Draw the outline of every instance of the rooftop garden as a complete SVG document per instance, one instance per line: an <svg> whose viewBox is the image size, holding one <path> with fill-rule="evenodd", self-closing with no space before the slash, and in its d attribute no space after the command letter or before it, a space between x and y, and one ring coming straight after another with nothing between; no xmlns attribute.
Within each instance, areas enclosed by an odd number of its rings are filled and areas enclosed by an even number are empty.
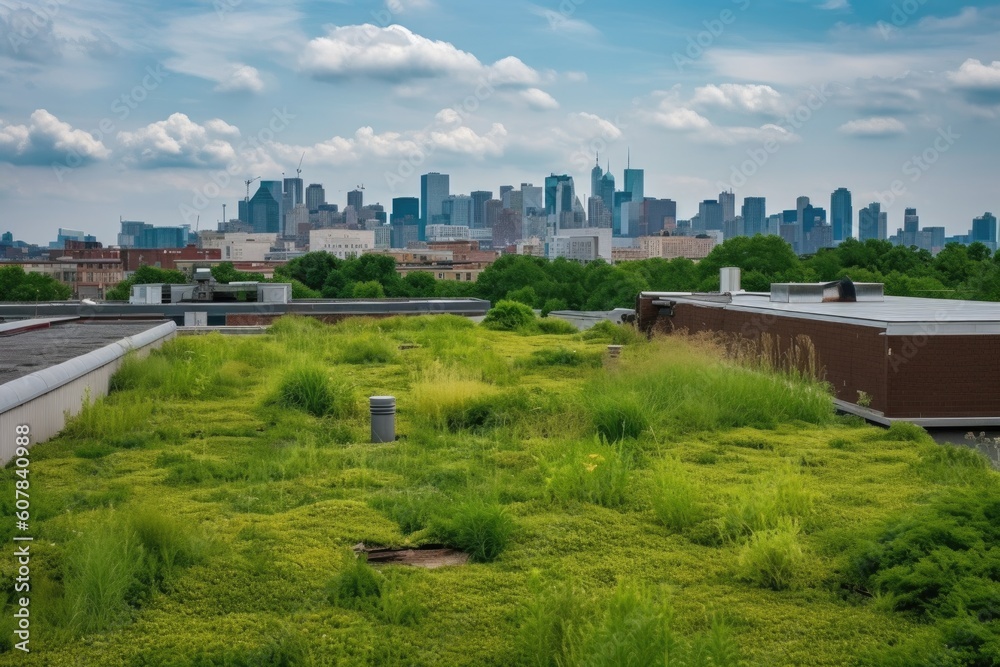
<svg viewBox="0 0 1000 667"><path fill-rule="evenodd" d="M935 445L920 428L898 425L883 431L835 414L827 387L808 377L728 361L712 340L675 336L647 341L609 323L582 334L503 302L481 326L453 316L349 321L331 327L306 318L284 318L265 337L181 337L143 360L130 357L112 381L112 395L85 408L56 439L31 449L32 531L32 653L13 650L14 521L4 521L0 572L8 602L2 618L0 665L567 665L996 665L1000 661L1000 477L972 450ZM453 548L468 562L432 569L365 562L365 548ZM370 445L367 396L397 396L397 442ZM0 501L5 516L14 517L15 470L2 470ZM625 345L620 359L609 358L608 344Z"/></svg>

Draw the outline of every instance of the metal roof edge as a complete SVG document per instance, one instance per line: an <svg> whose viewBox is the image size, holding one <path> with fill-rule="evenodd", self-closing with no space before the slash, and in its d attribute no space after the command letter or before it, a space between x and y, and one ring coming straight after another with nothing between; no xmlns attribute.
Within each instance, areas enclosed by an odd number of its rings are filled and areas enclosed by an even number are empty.
<svg viewBox="0 0 1000 667"><path fill-rule="evenodd" d="M177 328L176 324L170 321L59 364L13 380L0 386L0 414L7 412L41 396L51 392L85 375L122 357L129 351L141 348L173 335Z"/></svg>

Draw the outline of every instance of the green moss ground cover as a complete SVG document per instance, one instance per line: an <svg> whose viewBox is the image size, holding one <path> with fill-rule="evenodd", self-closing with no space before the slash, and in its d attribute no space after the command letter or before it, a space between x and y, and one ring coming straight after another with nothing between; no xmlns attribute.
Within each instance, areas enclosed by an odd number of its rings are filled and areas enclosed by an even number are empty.
<svg viewBox="0 0 1000 667"><path fill-rule="evenodd" d="M280 321L269 336L241 339L214 336L179 339L145 360L129 360L113 380L114 392L76 417L59 437L32 450L32 654L11 651L12 609L3 612L0 665L1000 665L1000 506L997 477L976 454L935 445L917 428L882 431L834 416L830 397L821 384L729 365L707 344L676 337L645 343L603 328L586 336L548 333L534 324L516 331L491 330L454 317L348 321L334 328L294 317ZM445 543L470 553L470 565L432 570L370 567L350 554L358 542L377 547ZM399 442L368 446L367 395L397 395ZM2 474L0 510L12 518L15 476L9 466ZM14 548L5 546L0 568L8 600L13 596ZM628 343L621 361L602 359L611 338ZM11 545L12 521L4 521L2 539Z"/></svg>

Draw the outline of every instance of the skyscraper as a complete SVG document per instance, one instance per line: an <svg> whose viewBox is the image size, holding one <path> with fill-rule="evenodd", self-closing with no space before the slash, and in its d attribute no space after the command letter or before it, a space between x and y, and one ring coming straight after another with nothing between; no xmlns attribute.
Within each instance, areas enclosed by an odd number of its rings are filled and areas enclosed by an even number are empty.
<svg viewBox="0 0 1000 667"><path fill-rule="evenodd" d="M528 183L521 183L522 213L522 217L544 215L545 210L544 193L544 188Z"/></svg>
<svg viewBox="0 0 1000 667"><path fill-rule="evenodd" d="M392 203L391 224L400 224L417 225L420 215L419 199L415 197L401 197L392 199Z"/></svg>
<svg viewBox="0 0 1000 667"><path fill-rule="evenodd" d="M676 202L669 199L658 199L646 198L643 203L643 218L645 222L644 229L640 234L645 235L658 235L665 230L673 232L676 228Z"/></svg>
<svg viewBox="0 0 1000 667"><path fill-rule="evenodd" d="M767 224L766 205L766 201L764 197L745 197L741 211L744 224L744 232L746 236L764 235L768 233Z"/></svg>
<svg viewBox="0 0 1000 667"><path fill-rule="evenodd" d="M904 223L899 240L900 244L905 247L915 246L919 245L919 217L915 208L906 208L904 215Z"/></svg>
<svg viewBox="0 0 1000 667"><path fill-rule="evenodd" d="M603 170L599 165L599 153L597 156L597 161L591 173L591 197L601 198L601 182L604 174Z"/></svg>
<svg viewBox="0 0 1000 667"><path fill-rule="evenodd" d="M624 173L624 191L630 194L632 202L642 202L644 198L644 170L627 168Z"/></svg>
<svg viewBox="0 0 1000 667"><path fill-rule="evenodd" d="M863 242L870 239L885 240L887 236L887 231L886 227L887 215L881 211L881 204L877 202L872 202L868 207L864 208L859 211L859 219L858 236L859 240Z"/></svg>
<svg viewBox="0 0 1000 667"><path fill-rule="evenodd" d="M493 199L493 193L490 191L475 191L471 193L473 209L473 213L471 225L472 228L481 228L485 227L485 202Z"/></svg>
<svg viewBox="0 0 1000 667"><path fill-rule="evenodd" d="M696 231L723 230L723 214L722 205L716 200L704 200L699 206L699 223L700 229Z"/></svg>
<svg viewBox="0 0 1000 667"><path fill-rule="evenodd" d="M473 199L466 195L451 195L442 203L442 214L448 216L449 221L448 224L456 226L472 227L473 213Z"/></svg>
<svg viewBox="0 0 1000 667"><path fill-rule="evenodd" d="M300 178L285 178L283 183L284 189L284 193L290 197L290 208L304 203L304 181Z"/></svg>
<svg viewBox="0 0 1000 667"><path fill-rule="evenodd" d="M433 221L434 216L440 216L443 211L443 202L450 196L450 175L433 172L421 176L421 191L420 202L421 208L419 240L425 240L426 234L426 225Z"/></svg>
<svg viewBox="0 0 1000 667"><path fill-rule="evenodd" d="M545 209L547 215L557 217L564 212L573 210L573 206L575 194L573 184L573 178L568 175L559 175L553 174L545 179ZM564 184L569 187L560 187Z"/></svg>
<svg viewBox="0 0 1000 667"><path fill-rule="evenodd" d="M831 196L831 221L833 229L834 242L838 243L853 236L853 214L852 197L851 193L848 189L841 187L834 191Z"/></svg>
<svg viewBox="0 0 1000 667"><path fill-rule="evenodd" d="M998 228L997 218L992 214L988 212L982 216L974 219L972 228L971 239L972 242L980 242L984 244L992 250L997 250Z"/></svg>
<svg viewBox="0 0 1000 667"><path fill-rule="evenodd" d="M282 183L278 181L262 181L258 190L249 203L248 208L248 220L254 233L278 233L282 232L281 201L283 194L281 190Z"/></svg>
<svg viewBox="0 0 1000 667"><path fill-rule="evenodd" d="M735 208L735 194L731 191L720 193L718 197L719 204L721 205L723 213L723 222L729 222L735 219L736 215Z"/></svg>
<svg viewBox="0 0 1000 667"><path fill-rule="evenodd" d="M354 208L356 212L360 212L364 207L364 192L358 188L349 192L347 196L347 206Z"/></svg>
<svg viewBox="0 0 1000 667"><path fill-rule="evenodd" d="M310 211L318 211L320 206L326 203L325 196L325 190L321 184L311 184L306 188L305 195L305 204Z"/></svg>
<svg viewBox="0 0 1000 667"><path fill-rule="evenodd" d="M604 202L605 207L608 211L613 213L615 190L615 180L613 175L610 170L610 164L608 171L602 177L599 192L599 196Z"/></svg>

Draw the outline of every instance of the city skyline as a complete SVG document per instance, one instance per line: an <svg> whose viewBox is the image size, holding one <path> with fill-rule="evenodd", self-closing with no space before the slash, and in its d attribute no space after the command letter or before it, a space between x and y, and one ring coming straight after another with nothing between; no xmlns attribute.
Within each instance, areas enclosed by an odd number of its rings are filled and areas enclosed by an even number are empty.
<svg viewBox="0 0 1000 667"><path fill-rule="evenodd" d="M226 203L231 218L250 178L277 181L293 178L300 160L304 184L324 183L327 201L345 204L348 192L364 183L366 200L389 208L393 198L419 196L421 173L450 173L452 192L496 191L501 184L538 183L551 173L572 175L585 207L595 155L620 178L629 160L645 170L644 194L676 201L680 220L697 214L699 203L727 190L786 206L803 194L827 207L830 193L842 186L853 192L855 233L858 210L877 200L888 214L890 234L903 225L905 207L919 209L923 226L945 226L949 235L968 233L972 219L1000 208L991 191L1000 136L994 129L1000 106L1000 58L993 38L1000 23L998 2L969 2L943 7L929 3L745 0L702 3L588 2L470 6L444 0L327 3L220 0L214 3L88 3L87 8L56 1L34 9L0 9L0 227L29 242L44 243L61 227L83 229L102 238L115 238L120 217L166 226L190 224L214 230Z"/></svg>

